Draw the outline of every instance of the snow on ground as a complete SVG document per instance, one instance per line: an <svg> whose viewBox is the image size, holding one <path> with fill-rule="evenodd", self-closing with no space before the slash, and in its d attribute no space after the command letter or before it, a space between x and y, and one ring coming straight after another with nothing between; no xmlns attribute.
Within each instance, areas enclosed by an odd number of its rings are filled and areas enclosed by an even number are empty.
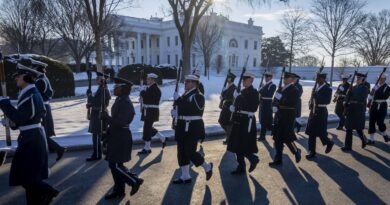
<svg viewBox="0 0 390 205"><path fill-rule="evenodd" d="M86 98L79 99L73 99L62 101L53 102L51 103L53 115L55 122L56 133L58 137L63 137L71 135L82 136L89 135L88 130L88 125L89 121L86 118ZM202 77L202 82L205 88L206 104L204 115L204 119L207 131L217 131L222 130L218 124L218 119L220 111L218 107L219 103L219 97L225 77L226 76L221 75L219 76L212 76L209 80L205 77ZM166 80L161 88L162 90L162 97L160 105L160 121L154 124L156 128L166 134L171 135L172 133L171 127L172 119L170 115L170 111L172 108L172 98L175 86L173 80ZM136 112L136 116L130 126L134 139L140 139L142 136L142 132L143 122L140 121L140 106L138 101L139 91L133 91L131 94L131 100L133 101ZM301 83L303 84L304 93L302 97L302 116L308 116L309 112L308 107L308 102L310 98L312 87L315 82L303 80ZM78 96L85 94L87 87L76 88ZM333 113L335 104L331 103L328 107L329 113ZM4 130L1 126L0 131L0 139L4 139ZM260 80L258 77L254 82L254 87L257 89ZM13 131L12 133L13 139L17 139L18 131ZM184 87L181 83L180 88L180 93L184 92ZM110 103L110 108L113 103L115 98L114 96ZM109 84L109 89L112 90L113 85ZM95 86L92 89L93 92L98 88ZM278 84L278 80L274 80L274 84ZM337 84L332 88L336 89ZM138 90L137 88L132 90Z"/></svg>
<svg viewBox="0 0 390 205"><path fill-rule="evenodd" d="M82 72L78 73L73 73L74 79L75 81L82 80L87 80L88 78L87 72ZM96 73L94 72L92 72L92 79L96 79Z"/></svg>

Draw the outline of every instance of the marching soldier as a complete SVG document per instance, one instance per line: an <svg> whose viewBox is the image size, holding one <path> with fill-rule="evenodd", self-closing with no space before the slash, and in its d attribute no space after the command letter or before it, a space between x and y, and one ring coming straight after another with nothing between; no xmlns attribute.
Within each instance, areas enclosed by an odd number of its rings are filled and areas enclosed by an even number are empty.
<svg viewBox="0 0 390 205"><path fill-rule="evenodd" d="M236 77L233 73L229 73L227 79L227 84L223 91L221 95L221 101L220 105L222 105L220 108L222 109L218 121L221 126L224 130L226 134L226 140L222 143L226 145L229 139L232 127L232 124L230 120L231 114L230 109L230 105L232 105L234 100L234 98L233 94L236 89L236 84L235 86L234 81Z"/></svg>
<svg viewBox="0 0 390 205"><path fill-rule="evenodd" d="M259 118L261 126L259 141L265 140L265 138L267 130L271 130L272 132L273 125L273 121L272 104L273 96L276 90L276 86L272 81L272 77L273 77L272 73L268 72L264 73L265 78L265 82L266 82L261 88L259 91L260 102L259 107L260 112L259 113Z"/></svg>
<svg viewBox="0 0 390 205"><path fill-rule="evenodd" d="M48 155L47 144L45 134L41 124L41 121L45 114L45 107L41 96L34 84L34 78L42 74L32 68L32 64L30 59L22 59L16 66L15 80L17 85L21 90L19 94L17 108L13 107L8 98L0 97L0 107L5 115L14 123L14 129L20 129L20 134L18 140L18 146L15 152L11 166L9 186L22 186L26 192L27 205L45 204L49 204L53 198L57 196L59 192L44 181L43 180L48 178Z"/></svg>
<svg viewBox="0 0 390 205"><path fill-rule="evenodd" d="M284 144L286 144L290 151L295 155L295 159L298 164L301 159L301 150L297 148L294 142L297 138L294 131L294 125L296 117L296 112L299 99L299 91L295 85L294 87L294 80L297 76L293 73L285 72L283 80L284 85L282 89L277 91L274 96L278 101L278 105L272 109L276 112L274 119L274 126L273 135L276 152L273 162L269 163L270 166L282 165L282 157Z"/></svg>
<svg viewBox="0 0 390 205"><path fill-rule="evenodd" d="M252 85L254 79L254 75L250 73L244 73L242 85L243 85L244 89L242 89L240 93L235 92L234 95L235 99L235 103L230 106L230 110L233 114L233 125L231 133L228 144L227 150L236 154L236 158L238 163L237 169L230 173L234 175L240 174L244 174L246 169L245 158L247 158L250 162L250 167L248 171L251 172L255 169L260 160L255 154L258 152L258 149L256 141L257 133L255 113L257 111L259 104L259 99L257 90Z"/></svg>
<svg viewBox="0 0 390 205"><path fill-rule="evenodd" d="M162 148L166 147L166 139L158 130L153 127L154 122L159 121L159 104L161 96L161 91L157 84L156 80L158 77L155 73L151 73L147 75L147 88L141 88L143 89L140 93L140 97L142 98L143 102L141 110L142 111L141 115L141 120L144 121L143 134L143 139L145 143L144 148L137 154L147 154L151 153L151 137L158 135L162 143Z"/></svg>
<svg viewBox="0 0 390 205"><path fill-rule="evenodd" d="M299 123L298 118L302 117L301 116L302 108L302 99L301 99L303 92L303 88L299 81L301 77L295 74L294 83L294 84L298 90L298 96L299 96L296 108L296 113L295 126L297 134L299 131L300 133L301 126L300 121Z"/></svg>
<svg viewBox="0 0 390 205"><path fill-rule="evenodd" d="M100 160L102 156L101 134L101 121L99 118L100 112L102 107L102 103L104 103L106 109L108 107L109 101L111 98L110 93L107 87L103 91L103 87L102 84L105 83L103 77L102 73L97 72L97 77L96 81L99 86L94 96L91 91L92 90L87 90L87 94L88 98L87 107L91 107L92 108L89 127L89 132L92 133L93 147L93 152L90 158L87 158L86 161L91 161ZM106 98L105 97L105 102L102 102L102 97L104 91L105 94Z"/></svg>
<svg viewBox="0 0 390 205"><path fill-rule="evenodd" d="M310 106L310 109L312 109L311 116L309 116L307 127L305 132L309 137L308 147L309 153L306 157L307 159L314 158L316 154L316 137L319 137L323 145L326 145L325 153L329 153L331 150L334 144L327 136L328 113L327 106L331 101L332 94L332 90L330 86L326 81L326 73L317 73L317 82L316 82L318 86L315 91L313 98L313 102Z"/></svg>
<svg viewBox="0 0 390 205"><path fill-rule="evenodd" d="M202 118L204 110L205 102L204 96L203 96L198 89L199 79L196 75L188 75L185 79L185 92L181 97L174 96L177 109L173 109L171 112L172 116L178 116L175 131L175 139L177 142L177 151L178 163L181 169L181 176L173 181L173 184L184 184L191 183L192 181L189 171L190 167L189 166L191 161L196 167L201 166L204 168L206 175L206 180L211 179L213 164L211 163L207 163L202 155L196 151L199 138L204 132L204 123Z"/></svg>
<svg viewBox="0 0 390 205"><path fill-rule="evenodd" d="M337 128L335 129L340 130L342 130L345 124L344 105L345 97L350 85L348 82L348 80L350 76L348 75L341 75L343 83L339 85L335 94L333 102L337 103L336 104L335 108L335 112L339 119L339 123Z"/></svg>
<svg viewBox="0 0 390 205"><path fill-rule="evenodd" d="M380 133L384 138L385 143L389 141L388 133L387 135L386 130L386 125L384 124L384 120L387 114L387 106L388 108L387 99L389 98L390 94L390 87L386 84L387 75L383 73L380 78L378 82L378 85L373 88L374 90L374 94L372 97L370 94L369 98L372 102L370 106L369 107L369 128L368 132L369 136L368 143L366 144L374 144L375 140L375 135L376 129L375 124L377 125Z"/></svg>
<svg viewBox="0 0 390 205"><path fill-rule="evenodd" d="M199 83L198 88L200 92L200 93L204 95L205 93L204 86L200 80L201 71L199 69L195 69L193 72L193 75L197 76L199 79Z"/></svg>
<svg viewBox="0 0 390 205"><path fill-rule="evenodd" d="M50 101L53 95L53 92L49 79L45 76L47 64L35 60L31 60L33 65L35 69L44 74L38 76L38 77L35 81L35 85L38 90L40 93L43 99L46 111L46 114L42 121L42 124L45 130L48 145L49 151L54 151L57 153L57 157L56 161L60 160L65 152L65 148L61 146L50 137L55 136L54 125L54 123L51 110Z"/></svg>
<svg viewBox="0 0 390 205"><path fill-rule="evenodd" d="M362 142L362 148L366 147L366 140L364 135L363 130L365 126L365 117L366 105L368 94L368 90L364 82L364 80L367 76L361 73L357 73L356 85L352 87L352 91L350 94L350 102L344 106L346 106L346 119L345 123L346 131L345 145L341 149L344 151L352 151L352 134L353 130L356 130Z"/></svg>
<svg viewBox="0 0 390 205"><path fill-rule="evenodd" d="M116 82L114 90L114 95L117 97L111 109L111 116L103 115L109 126L107 140L107 150L106 159L108 162L113 178L115 184L112 191L105 196L106 199L122 198L125 194L125 183L132 187L130 194L132 197L138 190L143 182L144 181L122 164L131 160L131 154L133 141L131 132L129 129L129 125L133 120L135 113L133 105L129 97L133 83L125 79L115 78Z"/></svg>

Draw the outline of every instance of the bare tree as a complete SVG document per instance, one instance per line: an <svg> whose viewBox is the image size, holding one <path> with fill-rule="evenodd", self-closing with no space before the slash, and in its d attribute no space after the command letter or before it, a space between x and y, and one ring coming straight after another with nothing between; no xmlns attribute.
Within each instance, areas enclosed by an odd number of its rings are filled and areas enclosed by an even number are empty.
<svg viewBox="0 0 390 205"><path fill-rule="evenodd" d="M309 39L307 33L310 27L309 19L305 12L301 9L294 9L292 10L286 11L280 21L283 27L283 31L281 33L281 38L285 41L285 45L289 48L289 70L291 73L291 67L294 60L293 57L299 54L305 54L308 50L308 46Z"/></svg>
<svg viewBox="0 0 390 205"><path fill-rule="evenodd" d="M211 14L207 16L203 16L201 20L198 25L193 48L195 52L200 53L203 57L205 68L204 73L205 77L209 71L211 61L215 53L219 50L218 44L222 38L223 32L223 27L225 18L218 18L215 13L211 13Z"/></svg>
<svg viewBox="0 0 390 205"><path fill-rule="evenodd" d="M319 59L315 56L310 55L306 55L296 59L294 63L295 65L305 67L317 67L320 63Z"/></svg>
<svg viewBox="0 0 390 205"><path fill-rule="evenodd" d="M385 61L390 58L390 10L386 9L388 10L383 10L377 14L369 14L365 22L360 25L359 24L359 28L355 34L356 39L353 45L358 53L364 60L368 65L383 65L387 62Z"/></svg>
<svg viewBox="0 0 390 205"><path fill-rule="evenodd" d="M364 21L365 17L362 10L365 5L365 3L360 0L313 0L312 14L314 15L313 24L313 37L321 48L325 50L325 52L331 56L331 66L330 83L332 86L333 76L333 72L335 57L344 54L339 54L340 51L351 47L353 39L351 37L359 25Z"/></svg>

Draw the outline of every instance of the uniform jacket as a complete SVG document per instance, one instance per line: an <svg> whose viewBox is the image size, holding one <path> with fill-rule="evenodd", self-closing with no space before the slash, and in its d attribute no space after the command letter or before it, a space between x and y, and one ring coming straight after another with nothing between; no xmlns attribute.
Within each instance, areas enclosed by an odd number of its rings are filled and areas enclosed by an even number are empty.
<svg viewBox="0 0 390 205"><path fill-rule="evenodd" d="M230 105L232 105L234 100L233 94L236 89L236 85L232 84L230 86L222 92L221 97L222 95L221 105L222 103L222 109L219 118L218 122L222 125L229 125L231 124L230 120L231 116L231 113L229 109Z"/></svg>
<svg viewBox="0 0 390 205"><path fill-rule="evenodd" d="M49 102L52 98L54 93L49 80L44 74L40 76L39 76L36 81L35 83L36 87L41 95L43 100L44 101L46 110L46 114L42 121L42 126L44 126L46 135L48 137L55 136L54 123L51 110L51 106L50 106Z"/></svg>
<svg viewBox="0 0 390 205"><path fill-rule="evenodd" d="M94 96L89 96L88 99L88 104L92 107L91 116L89 127L89 132L93 134L101 134L101 120L99 119L100 111L102 104L102 99L103 89L100 85ZM111 98L108 88L107 88L103 91L105 91L106 100L105 104L107 109L109 102Z"/></svg>
<svg viewBox="0 0 390 205"><path fill-rule="evenodd" d="M147 105L142 108L142 113L141 120L144 121L149 120L147 121L152 121L154 122L159 121L159 108L147 108L146 106L149 105L153 105L158 106L160 102L161 95L161 91L157 84L155 83L147 88L147 89L140 92L140 95L142 98L143 105Z"/></svg>
<svg viewBox="0 0 390 205"><path fill-rule="evenodd" d="M260 104L259 120L261 125L267 127L267 128L271 128L273 123L272 102L273 96L276 90L276 85L270 81L262 87L259 91Z"/></svg>
<svg viewBox="0 0 390 205"><path fill-rule="evenodd" d="M298 91L298 97L299 97L297 102L296 109L296 118L297 118L301 117L302 107L302 102L301 97L303 93L303 88L301 84L300 83L296 83L295 85Z"/></svg>
<svg viewBox="0 0 390 205"><path fill-rule="evenodd" d="M347 105L346 110L346 123L345 125L346 129L353 129L360 130L364 129L365 125L365 119L366 105L368 93L368 91L367 87L363 84L359 85L357 85L352 88L351 97L350 96L350 101Z"/></svg>
<svg viewBox="0 0 390 205"><path fill-rule="evenodd" d="M390 94L390 87L385 83L382 85L374 92L372 104L370 110L370 112L377 111L383 112L387 112L387 109L388 105L386 100L389 98Z"/></svg>

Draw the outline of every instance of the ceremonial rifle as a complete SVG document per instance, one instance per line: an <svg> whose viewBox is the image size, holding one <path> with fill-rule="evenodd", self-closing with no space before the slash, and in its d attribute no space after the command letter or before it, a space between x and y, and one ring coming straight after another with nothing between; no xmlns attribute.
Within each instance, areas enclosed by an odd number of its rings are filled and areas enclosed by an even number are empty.
<svg viewBox="0 0 390 205"><path fill-rule="evenodd" d="M227 84L228 78L231 71L231 69L229 68L224 82L222 90L220 95L222 96L223 91L224 91ZM223 104L223 100L221 100L219 106L220 109L222 109Z"/></svg>
<svg viewBox="0 0 390 205"><path fill-rule="evenodd" d="M369 108L371 107L372 103L375 93L376 89L375 91L375 87L379 84L379 81L381 78L385 73L387 69L387 67L384 67L383 70L379 76L376 82L374 87L372 89L370 93L370 96L372 96L372 99L369 100L367 106Z"/></svg>
<svg viewBox="0 0 390 205"><path fill-rule="evenodd" d="M258 88L258 90L259 92L262 86L263 80L264 82L265 73L266 73L268 68L269 60L267 62L266 68L262 74L261 80Z"/></svg>
<svg viewBox="0 0 390 205"><path fill-rule="evenodd" d="M175 88L175 93L178 93L179 89L179 85L181 77L182 65L183 63L181 59L180 62L180 63L177 73ZM176 116L172 116L173 118L172 125L172 129L175 129L177 124L178 116L178 108L176 104L176 100L174 98L174 101L173 106L176 111Z"/></svg>
<svg viewBox="0 0 390 205"><path fill-rule="evenodd" d="M239 81L238 80L238 84L236 88L236 92L239 93L241 92L241 86L243 78L243 76L246 71L246 67L249 59L249 54L244 65L242 69L242 70ZM234 112L231 114L230 121L234 120L233 119L233 116L237 113L238 109L236 108ZM233 105L236 106L236 99L238 98L234 98Z"/></svg>
<svg viewBox="0 0 390 205"><path fill-rule="evenodd" d="M280 93L282 91L283 79L286 67L284 66L283 66L281 74L280 79L278 86L278 91L276 91ZM274 95L273 101L272 103L274 107L278 106L279 101Z"/></svg>
<svg viewBox="0 0 390 205"><path fill-rule="evenodd" d="M140 72L140 85L141 87L144 86L144 81L143 79L144 75L144 71L143 68ZM140 111L142 114L143 110L143 100L141 96L140 96L139 100L140 104Z"/></svg>
<svg viewBox="0 0 390 205"><path fill-rule="evenodd" d="M310 117L314 114L315 114L316 103L314 97L316 90L318 86L318 82L317 84L318 79L318 75L317 75L315 80L315 84L312 90L311 96L309 102L309 106L310 112L309 117ZM317 73L317 74L322 72L324 68L324 65L320 65L322 66L320 67L318 72Z"/></svg>
<svg viewBox="0 0 390 205"><path fill-rule="evenodd" d="M92 84L92 69L90 68L89 67L87 71L88 81L88 92L86 92L91 94L92 92L91 88ZM91 118L91 106L88 106L87 115L87 119L90 120Z"/></svg>
<svg viewBox="0 0 390 205"><path fill-rule="evenodd" d="M1 84L2 92L3 97L7 97L6 80L4 65L4 63L3 58L1 52L0 55L0 80ZM10 120L4 115L5 124L5 128L6 144L7 146L11 146L12 144L11 139L10 124Z"/></svg>
<svg viewBox="0 0 390 205"><path fill-rule="evenodd" d="M355 80L357 74L357 70L356 69L352 77L351 83L348 89L346 94L346 98L344 104L345 109L344 110L344 114L346 114L346 111L349 104L352 93L353 84Z"/></svg>
<svg viewBox="0 0 390 205"><path fill-rule="evenodd" d="M105 155L107 152L107 136L108 124L105 117L106 116L108 115L106 107L106 103L107 95L106 97L107 81L109 77L109 76L103 73L101 73L102 75L102 82L101 87L102 85L101 105L100 112L101 128L101 132L102 136L101 135L102 145L102 151Z"/></svg>

